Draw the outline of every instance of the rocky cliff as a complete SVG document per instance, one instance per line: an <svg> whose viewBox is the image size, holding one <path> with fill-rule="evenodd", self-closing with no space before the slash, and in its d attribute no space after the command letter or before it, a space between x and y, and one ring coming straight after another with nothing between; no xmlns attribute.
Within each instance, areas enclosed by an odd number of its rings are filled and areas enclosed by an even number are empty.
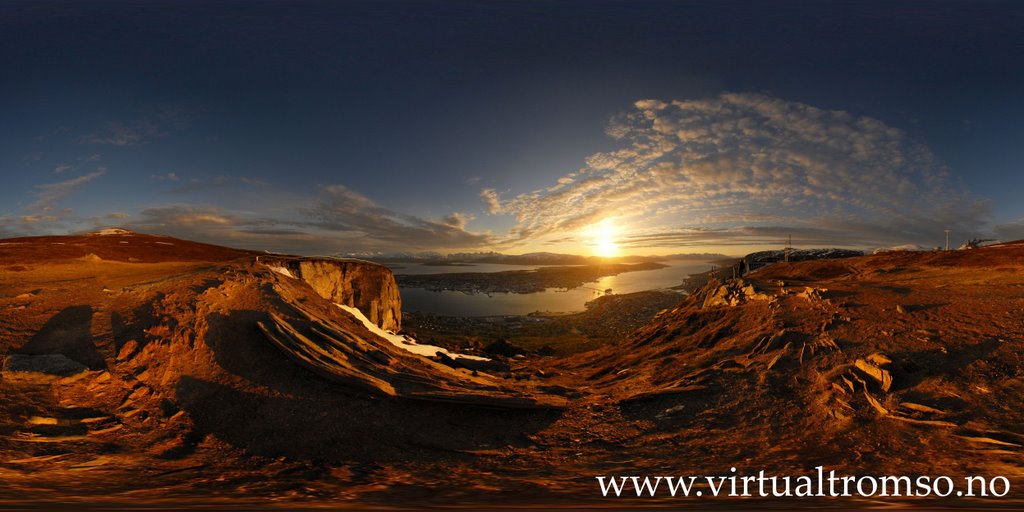
<svg viewBox="0 0 1024 512"><path fill-rule="evenodd" d="M321 296L336 303L358 308L373 323L384 329L396 332L401 328L401 299L398 287L391 270L382 265L361 260L351 260L327 258L297 258L260 256L259 261L269 266L287 269L291 275L307 283Z"/></svg>

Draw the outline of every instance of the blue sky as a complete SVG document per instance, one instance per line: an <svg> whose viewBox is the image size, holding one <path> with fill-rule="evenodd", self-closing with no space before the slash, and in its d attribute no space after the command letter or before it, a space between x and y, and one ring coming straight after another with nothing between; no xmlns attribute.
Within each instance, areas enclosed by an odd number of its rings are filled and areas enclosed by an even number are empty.
<svg viewBox="0 0 1024 512"><path fill-rule="evenodd" d="M946 227L957 240L977 236L1024 239L1024 125L1023 8L1019 2L366 2L10 1L0 4L0 173L0 236L67 233L113 225L236 246L305 253L418 250L591 252L612 240L623 253L740 252L772 246L791 233L796 245L939 245Z"/></svg>

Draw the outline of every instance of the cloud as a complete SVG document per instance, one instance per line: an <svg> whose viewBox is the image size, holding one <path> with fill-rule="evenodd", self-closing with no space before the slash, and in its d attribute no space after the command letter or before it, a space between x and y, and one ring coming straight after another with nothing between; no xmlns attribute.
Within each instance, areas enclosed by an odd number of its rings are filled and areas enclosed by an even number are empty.
<svg viewBox="0 0 1024 512"><path fill-rule="evenodd" d="M171 204L148 207L142 210L132 221L124 223L122 227L143 233L160 234L191 240L256 250L266 250L302 254L328 254L346 248L344 239L327 237L295 228L295 222L265 218L251 218L247 213L231 211L208 205L184 204Z"/></svg>
<svg viewBox="0 0 1024 512"><path fill-rule="evenodd" d="M476 248L490 244L493 240L489 233L474 233L466 230L465 226L471 217L460 213L453 213L438 221L428 220L377 206L372 200L342 185L324 186L322 199L314 206L302 211L311 221L303 225L319 229L361 236L380 244L413 249L426 247L433 248Z"/></svg>
<svg viewBox="0 0 1024 512"><path fill-rule="evenodd" d="M468 223L473 221L476 217L470 214L459 212L454 212L442 218L442 222L447 225L461 229L464 229Z"/></svg>
<svg viewBox="0 0 1024 512"><path fill-rule="evenodd" d="M109 122L101 129L91 133L81 135L75 140L79 144L88 144L122 146L131 146L146 142L153 139L166 136L167 132L156 124L147 120L138 120L129 122Z"/></svg>
<svg viewBox="0 0 1024 512"><path fill-rule="evenodd" d="M806 235L806 243L860 245L903 243L935 243L945 228L964 231L977 230L989 217L989 203L960 187L928 147L913 141L902 131L871 118L822 109L761 94L723 94L709 99L674 101L645 100L636 102L634 111L611 120L606 132L624 143L622 149L591 155L580 170L564 175L546 189L523 193L504 201L490 188L479 193L491 213L511 213L517 220L506 241L519 242L571 235L611 216L632 229L629 244L651 247L694 244L778 243L787 233Z"/></svg>
<svg viewBox="0 0 1024 512"><path fill-rule="evenodd" d="M71 166L66 164L61 163L63 164L60 164L55 167L53 172L58 174L75 169Z"/></svg>
<svg viewBox="0 0 1024 512"><path fill-rule="evenodd" d="M200 115L201 111L197 109L189 109L178 106L164 106L145 113L142 118L130 121L110 121L95 131L81 135L74 140L79 144L87 144L121 146L131 146L145 143L155 139L166 137L172 132L184 130L190 125L196 115ZM100 155L92 155L98 160Z"/></svg>
<svg viewBox="0 0 1024 512"><path fill-rule="evenodd" d="M60 182L40 185L37 186L38 191L36 195L36 201L29 206L30 209L42 211L48 211L52 210L55 204L80 188L106 173L106 169L101 167L90 173L71 179Z"/></svg>
<svg viewBox="0 0 1024 512"><path fill-rule="evenodd" d="M242 226L253 223L249 221L244 221L235 215L223 213L221 209L207 206L187 205L173 205L147 208L141 211L139 216L140 220L132 225L154 228L177 227L185 227L192 228L202 226Z"/></svg>
<svg viewBox="0 0 1024 512"><path fill-rule="evenodd" d="M180 180L179 176L174 172L169 172L169 173L157 175L151 175L150 179L154 181L161 181L159 182L168 181L173 181L175 182Z"/></svg>
<svg viewBox="0 0 1024 512"><path fill-rule="evenodd" d="M156 205L145 208L122 226L128 229L244 248L306 254L331 254L378 250L413 250L421 248L476 248L487 246L492 239L490 233L474 233L465 228L474 219L470 213L454 212L433 221L383 208L367 197L342 185L322 187L319 196L292 197L277 205L275 218L252 211L232 210L221 207L188 203Z"/></svg>
<svg viewBox="0 0 1024 512"><path fill-rule="evenodd" d="M40 222L55 222L59 220L58 217L50 215L29 215L27 216L23 216L19 219L24 223L29 224L34 224Z"/></svg>
<svg viewBox="0 0 1024 512"><path fill-rule="evenodd" d="M84 156L79 159L86 162L97 162L103 159L101 154L92 154L90 155Z"/></svg>
<svg viewBox="0 0 1024 512"><path fill-rule="evenodd" d="M1004 241L1012 241L1024 239L1024 218L995 226L993 231L997 238Z"/></svg>
<svg viewBox="0 0 1024 512"><path fill-rule="evenodd" d="M489 189L483 189L480 193L480 197L487 206L489 214L498 214L502 212L502 208L499 194L496 190L488 188Z"/></svg>

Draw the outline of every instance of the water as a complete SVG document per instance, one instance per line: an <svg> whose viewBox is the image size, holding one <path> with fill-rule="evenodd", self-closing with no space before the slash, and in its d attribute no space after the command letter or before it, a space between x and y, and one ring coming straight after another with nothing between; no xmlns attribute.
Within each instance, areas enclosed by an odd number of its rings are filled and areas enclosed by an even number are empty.
<svg viewBox="0 0 1024 512"><path fill-rule="evenodd" d="M386 265L397 275L447 274L450 273L487 273L507 271L525 270L529 270L547 266L561 266L559 265L518 265L487 263L482 263L462 265L429 265L418 263L396 263Z"/></svg>
<svg viewBox="0 0 1024 512"><path fill-rule="evenodd" d="M543 292L524 294L507 293L485 294L468 294L457 291L431 291L420 288L400 288L404 310L454 316L523 315L535 312L570 312L583 311L587 302L604 295L604 290L611 288L613 293L622 294L648 290L663 289L681 284L687 275L708 270L712 264L705 262L683 261L669 261L666 268L644 271L628 272L613 276L607 276L595 282L585 283L580 287L568 290L548 289ZM429 272L416 269L412 272L405 271L415 265L408 265L407 269L395 269L396 274L470 272L482 272L481 268L500 267L509 267L513 270L532 269L538 266L519 266L492 264L483 264L472 267L425 267L429 269L446 269Z"/></svg>

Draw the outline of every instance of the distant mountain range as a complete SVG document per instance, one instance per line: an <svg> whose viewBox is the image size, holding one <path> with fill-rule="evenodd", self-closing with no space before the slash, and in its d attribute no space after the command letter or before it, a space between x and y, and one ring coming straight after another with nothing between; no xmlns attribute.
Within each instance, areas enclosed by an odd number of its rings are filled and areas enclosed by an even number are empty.
<svg viewBox="0 0 1024 512"><path fill-rule="evenodd" d="M609 260L632 263L687 259L698 260L709 260L726 258L725 255L713 253L687 254L676 254L661 256L626 256L614 258L603 258L595 256L587 256L546 252L537 252L515 255L504 254L495 252L453 253L445 255L435 252L363 252L340 254L336 256L351 258L358 258L381 262L402 262L447 264L472 263L493 263L515 265L580 265Z"/></svg>

